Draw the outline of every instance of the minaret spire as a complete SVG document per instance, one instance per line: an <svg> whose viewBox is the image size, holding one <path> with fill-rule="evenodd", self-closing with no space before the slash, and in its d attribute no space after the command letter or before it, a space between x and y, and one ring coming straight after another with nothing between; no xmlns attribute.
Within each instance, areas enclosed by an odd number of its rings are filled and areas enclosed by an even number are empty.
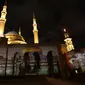
<svg viewBox="0 0 85 85"><path fill-rule="evenodd" d="M34 30L37 30L37 25L35 15L33 12L33 24Z"/></svg>
<svg viewBox="0 0 85 85"><path fill-rule="evenodd" d="M35 19L35 15L33 11L33 19Z"/></svg>
<svg viewBox="0 0 85 85"><path fill-rule="evenodd" d="M4 35L4 31L6 20L7 8L7 0L5 0L5 3L1 12L0 23L0 37L3 37Z"/></svg>
<svg viewBox="0 0 85 85"><path fill-rule="evenodd" d="M67 38L69 37L69 34L68 34L66 29L62 30L64 31L64 37Z"/></svg>
<svg viewBox="0 0 85 85"><path fill-rule="evenodd" d="M19 31L18 33L21 37L21 28L19 26Z"/></svg>
<svg viewBox="0 0 85 85"><path fill-rule="evenodd" d="M37 24L36 21L35 14L33 12L33 29L34 39L34 43L37 44L39 43L38 34Z"/></svg>
<svg viewBox="0 0 85 85"><path fill-rule="evenodd" d="M7 0L5 0L5 3L1 12L1 18L5 18L4 19L6 18L7 11L6 13L7 7Z"/></svg>
<svg viewBox="0 0 85 85"><path fill-rule="evenodd" d="M5 0L5 2L4 6L7 6L7 0Z"/></svg>

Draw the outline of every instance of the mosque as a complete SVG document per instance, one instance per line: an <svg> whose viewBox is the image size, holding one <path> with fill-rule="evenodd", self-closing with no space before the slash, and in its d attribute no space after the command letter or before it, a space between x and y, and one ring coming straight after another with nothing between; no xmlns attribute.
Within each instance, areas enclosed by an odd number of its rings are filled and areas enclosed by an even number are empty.
<svg viewBox="0 0 85 85"><path fill-rule="evenodd" d="M13 30L14 31L9 31L8 33L4 34L6 20L7 10L7 1L5 1L5 3L1 12L0 21L0 40L1 42L1 39L6 38L7 40L7 47L4 45L3 47L0 42L0 46L0 75L4 75L4 74L8 75L12 75L12 71L13 71L12 67L13 63L12 64L13 56L16 52L19 52L19 54L23 59L23 55L25 52L29 52L30 58L30 62L31 70L33 70L33 66L35 62L33 54L33 52L38 52L40 55L40 63L41 69L39 71L39 75L45 74L44 75L48 74L48 68L47 59L46 57L48 52L51 50L53 54L54 58L53 57L54 69L54 73L59 73L59 69L58 65L56 61L57 60L61 63L61 67L65 66L64 65L62 61L63 60L64 60L62 56L59 56L58 49L57 45L53 44L49 45L49 43L45 45L40 45L39 43L38 32L36 20L34 13L33 16L33 30L34 40L34 44L32 45L28 45L23 36L22 37L21 28L19 28L18 34L17 32ZM66 30L63 32L65 33L64 37L65 35L65 40L64 40L66 44L66 46L64 45L64 47L62 48L63 53L67 52L68 49L68 51L70 51L74 49L74 48L72 44L71 37L70 39ZM67 46L67 49L66 52L64 48L65 47L66 48ZM17 75L17 71L15 71L15 75ZM23 64L22 66L24 66ZM59 58L60 57L62 58Z"/></svg>
<svg viewBox="0 0 85 85"><path fill-rule="evenodd" d="M4 37L8 39L7 44L27 44L27 43L24 38L21 34L21 30L19 27L19 31L17 34L17 32L13 30L14 31L9 31L8 33L4 34L5 26L6 21L7 9L7 1L5 1L5 3L1 12L0 23L0 37ZM33 15L33 26L34 30L33 28L34 39L34 43L37 44L39 43L38 36L38 32L36 20L34 14Z"/></svg>
<svg viewBox="0 0 85 85"><path fill-rule="evenodd" d="M54 55L54 56L58 55L57 48L54 44L54 46L52 45L40 45L39 43L38 32L36 20L34 13L33 14L33 30L34 40L34 44L30 45L27 43L22 35L20 26L19 29L19 31L17 32L13 30L14 31L10 31L5 34L4 33L6 20L7 10L7 1L5 1L5 3L1 12L0 21L0 76L3 75L12 75L12 71L13 71L12 67L13 65L12 61L14 57L14 55L17 51L21 57L22 60L21 61L22 63L24 59L23 56L25 52L29 52L30 58L29 56L30 62L31 70L33 70L35 62L35 60L33 54L34 52L38 52L40 55L40 66L41 68L39 72L39 75L46 74L48 74L47 63L46 54L47 56L48 51L52 50ZM55 57L54 59L55 73L58 73L57 66L56 67ZM15 65L15 74L16 76L19 72L16 71L16 67L17 68ZM3 45L2 44L4 44L3 42L1 43L1 41L3 41L5 42L7 43L4 43L7 45ZM22 64L22 67L24 67L24 64ZM33 73L31 74L35 74L37 73ZM7 65L6 63L7 61ZM5 40L6 38L6 41Z"/></svg>

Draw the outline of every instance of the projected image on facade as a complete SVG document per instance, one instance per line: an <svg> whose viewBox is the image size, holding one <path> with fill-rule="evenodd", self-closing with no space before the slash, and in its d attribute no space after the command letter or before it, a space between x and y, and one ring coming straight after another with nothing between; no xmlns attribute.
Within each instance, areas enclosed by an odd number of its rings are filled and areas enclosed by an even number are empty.
<svg viewBox="0 0 85 85"><path fill-rule="evenodd" d="M69 68L74 69L76 73L81 73L85 72L85 53L80 52L74 53L70 54L72 53L68 54L67 58L68 56L67 60Z"/></svg>
<svg viewBox="0 0 85 85"><path fill-rule="evenodd" d="M4 51L0 50L0 76L3 76L5 74L5 70L6 71L6 75L11 75L15 76L22 75L38 75L36 74L41 75L47 75L49 72L49 63L48 63L49 61L47 57L47 52L48 54L49 50L50 49L46 48L45 49L41 47L40 49L42 50L36 49L38 50L33 50L36 48L32 49L34 48L28 48L28 52L27 49L25 47L17 48L19 47L13 48L15 47L11 48L13 47L9 48L8 47L8 51L7 66L6 63L6 48L0 48L3 49L3 50ZM57 74L59 71L58 72L57 59L57 54L55 49L55 51L51 49L52 53L53 56L52 56L51 60L53 64L53 74ZM50 55L49 58L51 57ZM5 69L6 66L6 70Z"/></svg>

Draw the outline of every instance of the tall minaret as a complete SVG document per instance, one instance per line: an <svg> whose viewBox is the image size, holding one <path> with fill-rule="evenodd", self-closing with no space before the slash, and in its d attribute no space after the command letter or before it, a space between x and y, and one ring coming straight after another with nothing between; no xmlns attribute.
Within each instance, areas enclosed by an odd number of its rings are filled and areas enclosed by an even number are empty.
<svg viewBox="0 0 85 85"><path fill-rule="evenodd" d="M34 13L33 14L33 28L34 40L34 44L38 44L39 42L38 36L38 32L36 20Z"/></svg>
<svg viewBox="0 0 85 85"><path fill-rule="evenodd" d="M7 11L6 13L7 7L7 1L5 0L5 3L1 12L0 23L0 37L4 37L4 30L6 21L6 17Z"/></svg>
<svg viewBox="0 0 85 85"><path fill-rule="evenodd" d="M72 50L74 50L74 46L72 40L72 38L70 38L68 33L66 29L64 29L64 35L65 39L64 39L66 46L68 52Z"/></svg>
<svg viewBox="0 0 85 85"><path fill-rule="evenodd" d="M18 33L21 37L21 28L19 26L19 31Z"/></svg>

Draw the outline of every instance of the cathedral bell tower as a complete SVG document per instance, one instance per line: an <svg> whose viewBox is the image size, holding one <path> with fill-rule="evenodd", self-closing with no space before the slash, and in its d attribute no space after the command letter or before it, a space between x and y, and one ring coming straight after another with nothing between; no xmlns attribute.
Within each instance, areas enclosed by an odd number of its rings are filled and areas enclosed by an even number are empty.
<svg viewBox="0 0 85 85"><path fill-rule="evenodd" d="M4 37L4 30L6 21L6 17L7 11L6 13L7 7L7 1L5 1L5 3L1 12L0 23L0 37Z"/></svg>
<svg viewBox="0 0 85 85"><path fill-rule="evenodd" d="M38 36L38 32L36 20L34 13L33 14L33 28L34 40L34 44L38 44L39 42Z"/></svg>
<svg viewBox="0 0 85 85"><path fill-rule="evenodd" d="M66 29L64 29L64 35L65 39L64 40L66 45L67 51L68 52L72 50L74 50L74 46L72 40L73 39L69 37L69 34L68 34Z"/></svg>

